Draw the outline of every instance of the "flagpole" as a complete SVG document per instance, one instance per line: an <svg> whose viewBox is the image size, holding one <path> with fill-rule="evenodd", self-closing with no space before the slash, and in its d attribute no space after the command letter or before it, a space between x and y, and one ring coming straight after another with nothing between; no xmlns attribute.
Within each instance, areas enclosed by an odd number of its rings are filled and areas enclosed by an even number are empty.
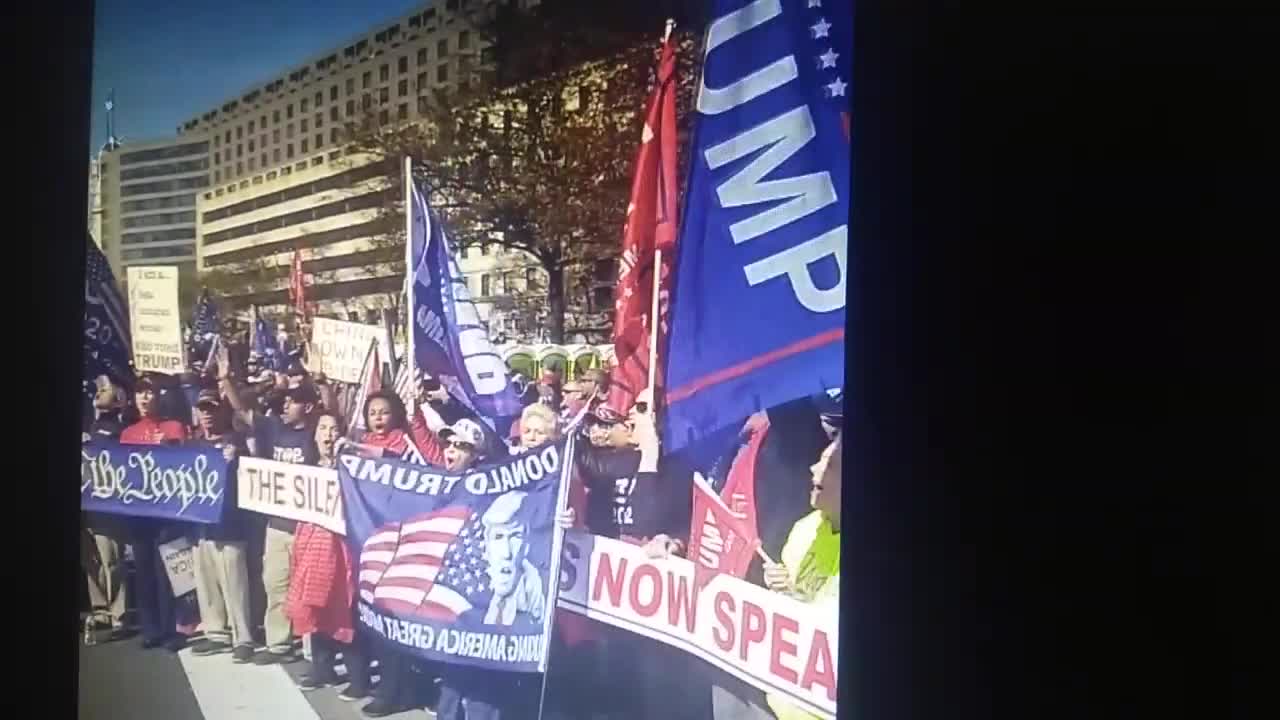
<svg viewBox="0 0 1280 720"><path fill-rule="evenodd" d="M653 282L651 302L649 349L648 376L648 386L651 397L651 401L656 407L657 399L656 381L659 330L660 324L659 310L660 304L660 289L662 278L662 252L661 248L655 248L653 270ZM663 36L663 43L664 49L676 24L674 18L667 18Z"/></svg>
<svg viewBox="0 0 1280 720"><path fill-rule="evenodd" d="M416 377L416 359L414 337L415 323L413 301L413 291L412 280L414 269L412 265L413 253L413 245L412 166L412 159L407 153L404 159L404 176L405 240L405 279L403 284L406 322L406 361L411 380ZM416 398L416 383L413 394Z"/></svg>

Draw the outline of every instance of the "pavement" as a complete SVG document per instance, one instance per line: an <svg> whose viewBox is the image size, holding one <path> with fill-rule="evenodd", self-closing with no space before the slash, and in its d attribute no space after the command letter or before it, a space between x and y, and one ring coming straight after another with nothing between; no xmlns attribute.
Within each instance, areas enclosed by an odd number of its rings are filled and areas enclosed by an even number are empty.
<svg viewBox="0 0 1280 720"><path fill-rule="evenodd" d="M79 647L79 719L84 720L136 720L140 718L182 720L363 720L359 708L369 701L345 702L337 696L343 685L303 693L295 683L308 664L302 661L286 665L262 666L233 663L229 654L196 658L188 648L176 654L163 650L144 650L138 637L124 640ZM395 720L426 720L436 718L431 711L417 709L391 716Z"/></svg>

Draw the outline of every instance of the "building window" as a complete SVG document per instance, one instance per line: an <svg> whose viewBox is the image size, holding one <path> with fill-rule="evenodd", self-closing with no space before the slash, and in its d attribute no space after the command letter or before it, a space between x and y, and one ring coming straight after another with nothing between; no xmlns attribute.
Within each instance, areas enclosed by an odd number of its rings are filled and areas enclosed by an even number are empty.
<svg viewBox="0 0 1280 720"><path fill-rule="evenodd" d="M259 147L265 149L267 142L267 137L265 131L259 138Z"/></svg>
<svg viewBox="0 0 1280 720"><path fill-rule="evenodd" d="M305 154L309 151L309 143L308 139L304 138L300 141L300 152Z"/></svg>
<svg viewBox="0 0 1280 720"><path fill-rule="evenodd" d="M324 118L323 114L317 114L315 117L314 127L319 130L323 126Z"/></svg>
<svg viewBox="0 0 1280 720"><path fill-rule="evenodd" d="M386 104L389 100L389 88L385 87L379 88L379 104Z"/></svg>
<svg viewBox="0 0 1280 720"><path fill-rule="evenodd" d="M225 134L225 142L229 144L231 141L231 131L227 130Z"/></svg>
<svg viewBox="0 0 1280 720"><path fill-rule="evenodd" d="M286 138L294 138L294 125L291 123L286 126L286 132L285 134Z"/></svg>
<svg viewBox="0 0 1280 720"><path fill-rule="evenodd" d="M398 97L404 97L408 95L408 79L401 79L398 83Z"/></svg>
<svg viewBox="0 0 1280 720"><path fill-rule="evenodd" d="M338 128L332 128L330 134L330 142L333 144L337 144L339 141L339 132Z"/></svg>
<svg viewBox="0 0 1280 720"><path fill-rule="evenodd" d="M448 79L448 64L441 64L437 69L437 83L440 84L447 83Z"/></svg>
<svg viewBox="0 0 1280 720"><path fill-rule="evenodd" d="M309 129L309 118L302 118L300 121L300 131L305 134Z"/></svg>
<svg viewBox="0 0 1280 720"><path fill-rule="evenodd" d="M425 72L420 72L417 77L417 87L420 93L424 91L429 87L428 74Z"/></svg>
<svg viewBox="0 0 1280 720"><path fill-rule="evenodd" d="M447 0L446 5L446 9L450 11L457 11L459 7L459 0Z"/></svg>
<svg viewBox="0 0 1280 720"><path fill-rule="evenodd" d="M323 91L317 91L314 98L314 103L317 110L322 105L324 98Z"/></svg>
<svg viewBox="0 0 1280 720"><path fill-rule="evenodd" d="M308 98L303 98L300 102L300 112L304 113L308 112L310 103Z"/></svg>
<svg viewBox="0 0 1280 720"><path fill-rule="evenodd" d="M278 124L280 121L280 111L277 109L273 110L272 117L272 122Z"/></svg>
<svg viewBox="0 0 1280 720"><path fill-rule="evenodd" d="M267 115L265 114L261 116L260 122L260 126L265 130L267 123Z"/></svg>
<svg viewBox="0 0 1280 720"><path fill-rule="evenodd" d="M365 71L362 75L362 89L367 89L371 87L372 81L372 75L370 71Z"/></svg>
<svg viewBox="0 0 1280 720"><path fill-rule="evenodd" d="M292 119L294 116L293 104L286 105L286 115L287 119Z"/></svg>
<svg viewBox="0 0 1280 720"><path fill-rule="evenodd" d="M355 104L354 100L348 100L346 104L346 116L350 117L354 116L355 112Z"/></svg>
<svg viewBox="0 0 1280 720"><path fill-rule="evenodd" d="M243 126L236 126L236 139L241 140L243 136Z"/></svg>
<svg viewBox="0 0 1280 720"><path fill-rule="evenodd" d="M220 162L220 153L215 151L214 156L214 160L215 164L219 164Z"/></svg>
<svg viewBox="0 0 1280 720"><path fill-rule="evenodd" d="M236 164L236 169L235 171L237 176L243 174L243 163L238 161Z"/></svg>
<svg viewBox="0 0 1280 720"><path fill-rule="evenodd" d="M221 136L214 135L214 147L216 148L220 146ZM104 168L105 170L105 166L104 164Z"/></svg>
<svg viewBox="0 0 1280 720"><path fill-rule="evenodd" d="M252 172L255 168L255 158L250 157L248 161L248 169Z"/></svg>
<svg viewBox="0 0 1280 720"><path fill-rule="evenodd" d="M339 94L338 85L333 85L330 89L329 98L330 102L337 101Z"/></svg>
<svg viewBox="0 0 1280 720"><path fill-rule="evenodd" d="M379 70L379 82L385 82L389 80L389 65L385 64L381 64Z"/></svg>
<svg viewBox="0 0 1280 720"><path fill-rule="evenodd" d="M248 142L248 151L251 153L255 151L255 140L251 138Z"/></svg>
<svg viewBox="0 0 1280 720"><path fill-rule="evenodd" d="M319 133L315 135L314 141L314 145L317 150L323 148L323 133Z"/></svg>
<svg viewBox="0 0 1280 720"><path fill-rule="evenodd" d="M398 60L398 73L403 74L408 72L408 56L401 56Z"/></svg>
<svg viewBox="0 0 1280 720"><path fill-rule="evenodd" d="M417 99L417 108L418 114L422 115L427 113L429 108L428 99L426 96L419 96Z"/></svg>
<svg viewBox="0 0 1280 720"><path fill-rule="evenodd" d="M490 295L491 285L491 280L489 274L482 274L480 278L480 297L487 297Z"/></svg>
<svg viewBox="0 0 1280 720"><path fill-rule="evenodd" d="M440 59L447 57L449 51L447 38L443 38L437 42L437 57Z"/></svg>
<svg viewBox="0 0 1280 720"><path fill-rule="evenodd" d="M260 166L265 168L268 163L268 158L267 153L263 152L260 159Z"/></svg>
<svg viewBox="0 0 1280 720"><path fill-rule="evenodd" d="M379 124L384 125L389 124L389 115L388 110L384 109L379 112L378 119Z"/></svg>
<svg viewBox="0 0 1280 720"><path fill-rule="evenodd" d="M286 158L291 160L294 156L294 147L292 143L286 145Z"/></svg>
<svg viewBox="0 0 1280 720"><path fill-rule="evenodd" d="M272 131L272 142L276 143L280 142L280 131L278 127Z"/></svg>
<svg viewBox="0 0 1280 720"><path fill-rule="evenodd" d="M272 158L273 162L278 163L281 161L281 150L277 146L272 152Z"/></svg>
<svg viewBox="0 0 1280 720"><path fill-rule="evenodd" d="M355 82L354 78L348 78L345 82L345 89L346 95L350 96L354 95L355 86Z"/></svg>
<svg viewBox="0 0 1280 720"><path fill-rule="evenodd" d="M458 48L461 50L470 49L470 32L464 30L459 33L458 38Z"/></svg>
<svg viewBox="0 0 1280 720"><path fill-rule="evenodd" d="M330 107L330 120L334 122L339 122L339 108L335 105ZM319 123L316 124L319 126Z"/></svg>
<svg viewBox="0 0 1280 720"><path fill-rule="evenodd" d="M240 159L243 155L243 144L237 144L236 149L236 157Z"/></svg>
<svg viewBox="0 0 1280 720"><path fill-rule="evenodd" d="M406 120L408 117L408 109L409 107L407 103L401 103L398 107L397 119L402 120Z"/></svg>
<svg viewBox="0 0 1280 720"><path fill-rule="evenodd" d="M362 110L368 111L372 106L372 96L366 92L362 97Z"/></svg>
<svg viewBox="0 0 1280 720"><path fill-rule="evenodd" d="M220 183L221 181L221 171L219 170L215 170L214 177L215 183Z"/></svg>
<svg viewBox="0 0 1280 720"><path fill-rule="evenodd" d="M254 131L255 127L255 122L251 119L248 124L248 131L251 135Z"/></svg>
<svg viewBox="0 0 1280 720"><path fill-rule="evenodd" d="M417 53L417 65L425 65L428 61L428 52L427 48L420 48Z"/></svg>
<svg viewBox="0 0 1280 720"><path fill-rule="evenodd" d="M317 156L312 158L310 162L311 166L314 167L321 165L324 161L324 156Z"/></svg>

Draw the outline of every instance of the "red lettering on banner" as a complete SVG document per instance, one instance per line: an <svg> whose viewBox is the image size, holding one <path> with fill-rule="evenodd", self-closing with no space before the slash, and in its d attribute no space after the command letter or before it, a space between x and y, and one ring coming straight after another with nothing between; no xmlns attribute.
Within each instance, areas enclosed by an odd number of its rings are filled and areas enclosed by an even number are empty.
<svg viewBox="0 0 1280 720"><path fill-rule="evenodd" d="M643 617L651 617L656 614L661 604L662 590L662 579L661 574L653 565L643 564L637 567L632 576L630 587L630 601L637 614ZM651 579L652 589L648 602L641 602L640 591L641 580L645 578Z"/></svg>
<svg viewBox="0 0 1280 720"><path fill-rule="evenodd" d="M608 553L600 553L599 571L596 576L592 592L592 602L599 602L603 591L607 585L609 600L615 607L621 606L623 595L623 588L627 562L626 558L620 559L616 573L612 572L612 568Z"/></svg>
<svg viewBox="0 0 1280 720"><path fill-rule="evenodd" d="M677 579L674 574L668 572L668 621L672 627L678 626L682 608L685 619L685 627L690 634L695 630L698 593L696 584L688 582L688 578L681 576Z"/></svg>
<svg viewBox="0 0 1280 720"><path fill-rule="evenodd" d="M766 624L764 612L762 608L752 603L745 601L743 603L742 631L739 648L740 658L744 661L748 661L748 648L753 642L759 644L764 640Z"/></svg>
<svg viewBox="0 0 1280 720"><path fill-rule="evenodd" d="M720 590L717 594L713 603L715 616L721 627L713 628L713 639L721 650L727 652L731 651L735 643L735 637L734 626L730 614L736 609L733 597L726 592Z"/></svg>
<svg viewBox="0 0 1280 720"><path fill-rule="evenodd" d="M798 632L798 624L794 619L775 613L773 618L770 666L770 671L777 676L795 684L798 678L798 673L793 669L782 664L782 658L784 654L798 659L797 647L794 641L785 639L782 633L787 632L794 634Z"/></svg>
<svg viewBox="0 0 1280 720"><path fill-rule="evenodd" d="M799 685L806 690L811 690L815 684L822 684L827 690L827 696L832 701L836 701L836 683L832 666L831 654L827 634L823 631L817 630L814 634L804 674Z"/></svg>

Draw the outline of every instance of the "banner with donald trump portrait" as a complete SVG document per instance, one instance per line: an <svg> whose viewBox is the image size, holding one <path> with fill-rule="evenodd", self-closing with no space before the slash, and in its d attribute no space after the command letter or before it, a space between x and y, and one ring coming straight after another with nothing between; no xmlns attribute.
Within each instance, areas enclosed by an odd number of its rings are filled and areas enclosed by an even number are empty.
<svg viewBox="0 0 1280 720"><path fill-rule="evenodd" d="M572 462L572 439L549 443L498 463L481 465L460 472L395 460L342 455L337 463L346 514L347 540L353 556L358 558L357 617L365 633L421 658L489 669L522 672L544 672L559 566L561 534L555 527L556 511L563 503Z"/></svg>

